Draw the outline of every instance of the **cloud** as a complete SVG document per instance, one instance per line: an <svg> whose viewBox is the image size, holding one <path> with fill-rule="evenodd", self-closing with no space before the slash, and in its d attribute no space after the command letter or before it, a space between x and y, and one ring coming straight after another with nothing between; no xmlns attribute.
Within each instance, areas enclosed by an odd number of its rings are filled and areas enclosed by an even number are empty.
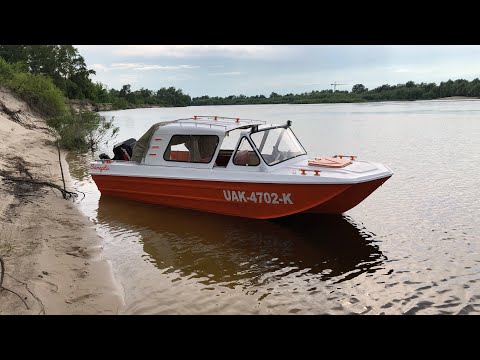
<svg viewBox="0 0 480 360"><path fill-rule="evenodd" d="M108 69L120 70L129 69L133 69L138 67L142 65L143 64L135 63L112 63Z"/></svg>
<svg viewBox="0 0 480 360"><path fill-rule="evenodd" d="M166 66L156 65L151 65L141 64L143 65L139 67L134 69L135 70L173 70L186 69L190 69L199 68L199 66L187 65Z"/></svg>
<svg viewBox="0 0 480 360"><path fill-rule="evenodd" d="M155 64L133 63L113 63L109 66L102 64L93 64L91 67L95 70L99 71L120 70L133 70L138 71L138 70L142 71L149 70L173 70L190 69L199 68L199 66L189 65L171 65L167 66Z"/></svg>
<svg viewBox="0 0 480 360"><path fill-rule="evenodd" d="M106 71L108 70L107 66L106 66L103 64L92 64L91 68L96 71Z"/></svg>
<svg viewBox="0 0 480 360"><path fill-rule="evenodd" d="M139 80L139 78L135 75L124 75L120 76L116 79L119 84L137 84Z"/></svg>
<svg viewBox="0 0 480 360"><path fill-rule="evenodd" d="M195 78L187 74L177 74L179 75L174 75L168 76L162 79L162 80L171 81L189 81L194 79Z"/></svg>
<svg viewBox="0 0 480 360"><path fill-rule="evenodd" d="M241 75L242 73L243 72L233 71L235 72L230 72L214 73L209 73L209 75L214 75L214 76L218 75L227 76L233 75L233 76L237 75Z"/></svg>
<svg viewBox="0 0 480 360"><path fill-rule="evenodd" d="M244 58L267 59L275 58L281 55L285 55L292 52L291 46L282 45L112 45L108 46L88 45L83 45L78 47L83 51L108 54L125 57L175 57L179 58L192 57L201 57L216 56L234 58Z"/></svg>

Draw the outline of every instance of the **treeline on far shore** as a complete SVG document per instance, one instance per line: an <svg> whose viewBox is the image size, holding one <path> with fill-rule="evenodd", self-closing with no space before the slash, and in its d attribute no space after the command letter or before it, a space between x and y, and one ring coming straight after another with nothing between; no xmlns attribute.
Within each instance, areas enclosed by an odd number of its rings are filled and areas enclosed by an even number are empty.
<svg viewBox="0 0 480 360"><path fill-rule="evenodd" d="M454 81L450 80L442 82L438 85L434 83L421 83L417 84L412 81L407 82L406 84L390 85L383 85L370 90L362 84L357 84L353 86L351 91L340 91L326 90L306 92L299 94L290 93L285 95L281 95L273 92L268 96L262 95L249 96L241 95L238 96L232 95L225 97L211 97L207 96L195 97L192 100L191 105L197 106L208 105L231 105L254 104L303 104L326 103L344 103L377 101L401 101L428 100L454 96L471 97L477 98L480 97L480 80L477 78L471 81L460 79Z"/></svg>

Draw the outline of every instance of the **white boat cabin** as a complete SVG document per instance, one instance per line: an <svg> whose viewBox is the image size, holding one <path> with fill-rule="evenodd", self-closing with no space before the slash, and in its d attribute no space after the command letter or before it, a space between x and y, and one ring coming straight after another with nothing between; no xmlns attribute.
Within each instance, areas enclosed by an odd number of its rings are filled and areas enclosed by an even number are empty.
<svg viewBox="0 0 480 360"><path fill-rule="evenodd" d="M192 118L154 124L145 135L139 140L135 146L132 159L140 164L173 167L237 170L257 172L262 171L271 172L276 164L306 159L306 152L290 128L290 121L283 125L268 125L263 121L228 118L212 116L196 116Z"/></svg>

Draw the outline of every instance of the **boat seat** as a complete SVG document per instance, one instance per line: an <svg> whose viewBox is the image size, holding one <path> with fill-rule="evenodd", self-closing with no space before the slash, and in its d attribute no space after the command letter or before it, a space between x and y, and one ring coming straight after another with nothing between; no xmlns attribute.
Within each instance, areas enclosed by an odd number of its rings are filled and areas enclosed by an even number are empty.
<svg viewBox="0 0 480 360"><path fill-rule="evenodd" d="M253 151L245 150L241 150L236 153L233 161L235 165L246 166L255 166L259 165L259 160L255 152Z"/></svg>
<svg viewBox="0 0 480 360"><path fill-rule="evenodd" d="M233 150L220 150L220 151L215 162L215 164L216 166L225 167L228 165L230 158L233 152Z"/></svg>
<svg viewBox="0 0 480 360"><path fill-rule="evenodd" d="M225 167L227 166L230 158L230 156L218 156L215 163L216 166Z"/></svg>
<svg viewBox="0 0 480 360"><path fill-rule="evenodd" d="M248 163L248 150L239 150L241 151L237 151L237 152L234 159L234 163L237 165L247 165Z"/></svg>
<svg viewBox="0 0 480 360"><path fill-rule="evenodd" d="M188 151L172 150L170 153L170 155L169 160L180 161L186 161L188 162L190 158L190 152Z"/></svg>

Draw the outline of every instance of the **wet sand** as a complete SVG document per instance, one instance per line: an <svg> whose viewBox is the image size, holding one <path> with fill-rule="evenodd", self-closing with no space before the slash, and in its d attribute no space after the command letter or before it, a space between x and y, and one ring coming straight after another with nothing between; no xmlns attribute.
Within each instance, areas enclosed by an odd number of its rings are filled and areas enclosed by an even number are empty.
<svg viewBox="0 0 480 360"><path fill-rule="evenodd" d="M0 87L0 106L16 113L12 117L0 109L0 254L5 264L5 276L0 296L0 314L116 314L124 304L122 287L115 278L110 262L102 258L102 240L94 230L94 224L81 213L74 200L64 200L60 191L49 187L23 182L13 182L5 180L5 176L46 181L62 186L57 148L49 143L54 138L47 130L43 119L33 113L24 102L18 99L10 92ZM64 152L61 155L67 190L73 191Z"/></svg>

